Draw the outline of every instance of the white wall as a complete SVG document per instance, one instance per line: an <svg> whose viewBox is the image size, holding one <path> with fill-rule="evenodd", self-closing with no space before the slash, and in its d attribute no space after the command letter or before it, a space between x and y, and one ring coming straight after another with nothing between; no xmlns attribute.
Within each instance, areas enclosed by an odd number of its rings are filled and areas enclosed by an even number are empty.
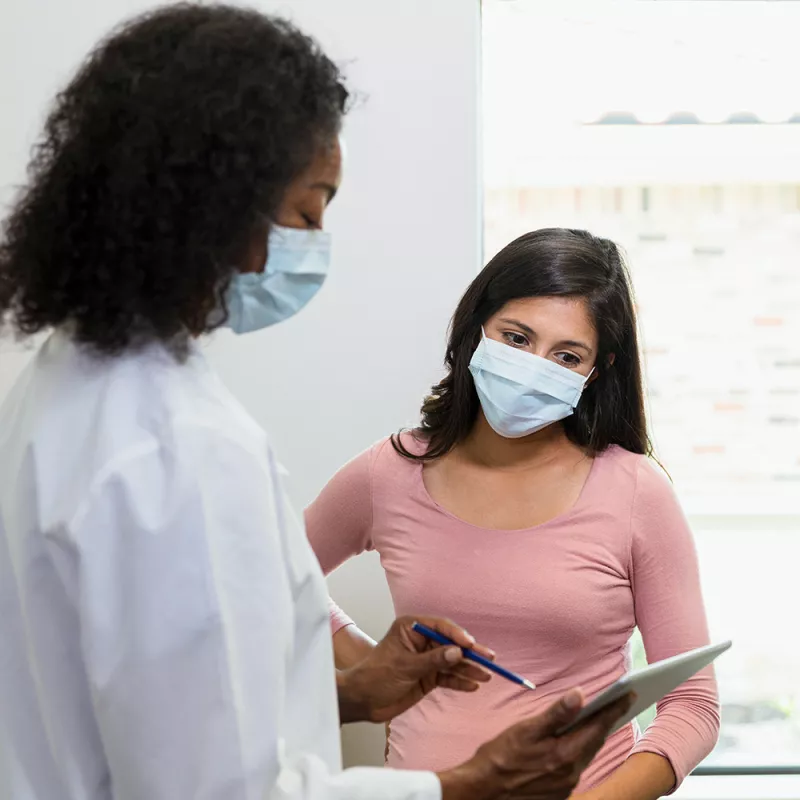
<svg viewBox="0 0 800 800"><path fill-rule="evenodd" d="M480 227L477 152L479 18L477 0L405 0L391 3L372 0L295 0L290 6L298 22L316 34L335 57L351 62L348 68L352 86L367 96L352 113L345 129L347 155L345 185L330 214L334 241L334 267L324 291L304 313L276 329L241 339L220 335L212 348L214 360L227 383L271 434L288 470L296 503L306 505L337 467L379 438L416 419L419 401L439 374L447 323L459 296L478 269ZM393 616L378 558L370 555L344 566L330 580L333 595L371 636L380 637ZM369 725L344 728L345 762L382 764L383 733Z"/></svg>
<svg viewBox="0 0 800 800"><path fill-rule="evenodd" d="M294 0L285 3L261 0L250 5L287 14L320 40L333 57L346 63L351 86L366 97L349 118L345 131L347 154L345 183L329 219L334 236L334 269L325 290L301 316L277 328L241 339L220 335L210 348L212 359L231 388L271 434L290 475L296 504L307 504L338 466L379 438L414 420L421 396L438 377L447 321L459 296L478 268L480 227L477 153L479 18L478 0L382 0ZM10 186L22 179L27 155L48 100L90 46L117 21L152 5L138 0L27 0L2 3L0 24L0 203L10 198ZM390 623L391 609L379 564L369 556L345 567L331 579L333 594L372 635L379 636ZM355 727L345 730L346 762L380 763L383 749L382 730ZM28 358L0 343L0 397Z"/></svg>

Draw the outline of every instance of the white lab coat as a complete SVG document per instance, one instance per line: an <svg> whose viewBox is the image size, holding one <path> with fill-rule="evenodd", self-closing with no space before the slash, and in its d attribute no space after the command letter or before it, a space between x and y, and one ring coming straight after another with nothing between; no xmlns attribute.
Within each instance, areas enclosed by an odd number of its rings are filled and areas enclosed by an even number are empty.
<svg viewBox="0 0 800 800"><path fill-rule="evenodd" d="M0 742L4 742L0 795L5 800L330 800L367 798L438 800L440 782L432 774L370 769L341 770L334 674L324 580L299 522L289 506L265 434L230 396L197 352L180 364L159 345L116 358L95 358L59 332L48 340L0 409Z"/></svg>

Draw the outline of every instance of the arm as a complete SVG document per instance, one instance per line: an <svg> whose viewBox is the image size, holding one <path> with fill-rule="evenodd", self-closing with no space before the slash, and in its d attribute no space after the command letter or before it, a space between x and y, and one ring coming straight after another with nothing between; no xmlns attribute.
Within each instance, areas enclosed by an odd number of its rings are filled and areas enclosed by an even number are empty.
<svg viewBox="0 0 800 800"><path fill-rule="evenodd" d="M305 517L307 536L325 574L329 574L348 559L373 548L371 536L372 528L371 462L374 455L374 449L364 453L343 467L328 483L317 498L306 510ZM367 656L375 645L374 641L360 630L355 623L330 599L329 608L336 666L338 670L351 668Z"/></svg>
<svg viewBox="0 0 800 800"><path fill-rule="evenodd" d="M599 786L577 795L573 795L573 800L637 800L657 800L670 792L675 784L675 774L669 761L662 756L646 752L634 753Z"/></svg>
<svg viewBox="0 0 800 800"><path fill-rule="evenodd" d="M325 725L326 711L321 707L319 720L300 720L284 707L296 611L289 581L291 567L278 525L284 505L264 457L207 429L180 431L168 448L152 447L132 454L97 486L73 530L79 565L79 609L83 655L92 689L95 715L117 800L196 798L204 800L355 800L382 797L404 800L437 800L440 789L435 776L427 772L404 775L381 770L338 771L335 751L328 752L322 735L319 754L290 747L298 726Z"/></svg>
<svg viewBox="0 0 800 800"><path fill-rule="evenodd" d="M350 622L333 633L333 644L335 664L337 671L337 688L339 693L340 719L344 721L347 717L347 713L342 706L342 688L346 681L345 671L350 669L362 662L370 655L376 646L376 642L354 625L354 623ZM331 624L334 629L337 620L344 616L336 604L329 598ZM385 724L386 736L386 742L384 750L384 760L388 759L389 747L390 723L388 720Z"/></svg>
<svg viewBox="0 0 800 800"><path fill-rule="evenodd" d="M337 670L346 670L354 667L368 657L377 643L353 624L340 629L333 637L335 663Z"/></svg>
<svg viewBox="0 0 800 800"><path fill-rule="evenodd" d="M668 480L649 462L642 460L639 467L631 521L631 557L630 570L636 620L643 637L647 658L650 663L708 644L709 637L700 583L697 557L692 535ZM652 800L674 791L697 764L713 749L719 731L719 705L713 669L709 666L658 702L656 719L635 746L630 757L605 783L588 793L587 799Z"/></svg>

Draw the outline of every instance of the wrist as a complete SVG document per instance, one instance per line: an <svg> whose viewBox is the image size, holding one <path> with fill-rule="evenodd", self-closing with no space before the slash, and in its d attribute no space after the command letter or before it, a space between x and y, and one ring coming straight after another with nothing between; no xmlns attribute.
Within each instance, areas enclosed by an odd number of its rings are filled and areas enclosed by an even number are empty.
<svg viewBox="0 0 800 800"><path fill-rule="evenodd" d="M354 623L342 628L333 636L334 654L337 669L344 670L357 666L370 655L376 644L373 640L357 628Z"/></svg>
<svg viewBox="0 0 800 800"><path fill-rule="evenodd" d="M491 800L499 795L497 783L493 778L491 765L478 757L465 764L437 775L442 787L442 800Z"/></svg>
<svg viewBox="0 0 800 800"><path fill-rule="evenodd" d="M369 704L360 686L356 668L344 670L337 670L336 674L337 694L340 720L340 724L369 721L370 717L370 711Z"/></svg>

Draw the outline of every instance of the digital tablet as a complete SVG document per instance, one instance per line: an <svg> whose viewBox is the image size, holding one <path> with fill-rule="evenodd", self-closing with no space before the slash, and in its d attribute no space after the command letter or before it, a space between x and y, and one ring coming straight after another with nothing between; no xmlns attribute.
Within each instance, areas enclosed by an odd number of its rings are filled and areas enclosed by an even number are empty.
<svg viewBox="0 0 800 800"><path fill-rule="evenodd" d="M712 662L722 653L731 647L732 641L727 641L720 644L706 646L660 661L635 672L628 673L595 698L585 705L574 721L557 732L558 736L568 732L585 720L630 692L635 692L637 697L633 705L615 724L609 733L613 733Z"/></svg>

